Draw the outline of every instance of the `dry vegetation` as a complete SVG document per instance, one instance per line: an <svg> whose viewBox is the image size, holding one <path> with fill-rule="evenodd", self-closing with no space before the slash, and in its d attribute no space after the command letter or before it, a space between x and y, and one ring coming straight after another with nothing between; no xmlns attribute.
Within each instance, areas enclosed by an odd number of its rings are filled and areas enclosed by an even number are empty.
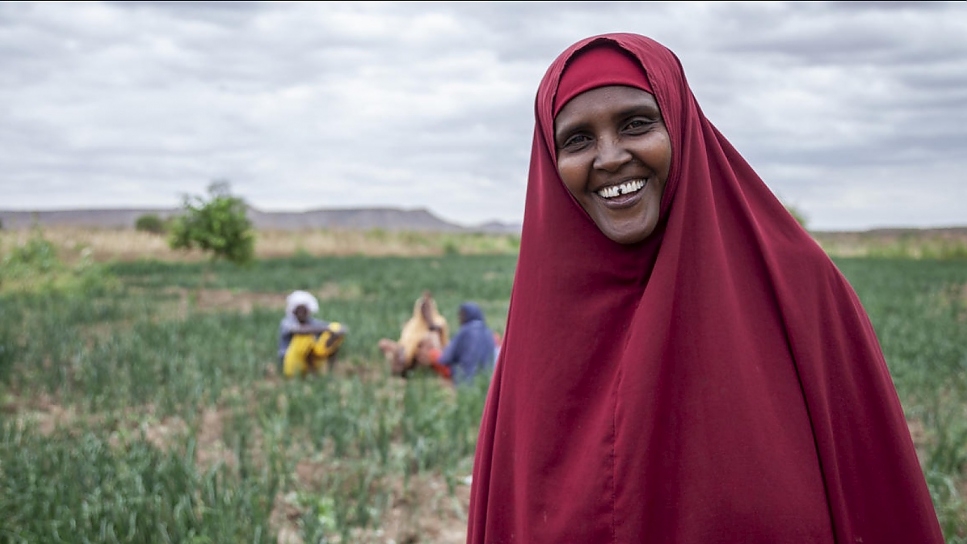
<svg viewBox="0 0 967 544"><path fill-rule="evenodd" d="M259 231L256 235L255 254L257 258L281 257L302 254L314 256L332 255L407 256L430 256L448 253L472 254L479 253L514 253L518 249L519 237L511 234L429 233L405 231L365 230L319 230L300 231ZM43 229L43 236L57 247L59 257L69 263L87 255L99 262L115 260L126 261L150 258L165 261L192 261L207 258L198 250L187 251L171 250L164 236L130 229L48 227ZM0 254L4 249L23 244L34 234L34 230L0 230Z"/></svg>
<svg viewBox="0 0 967 544"><path fill-rule="evenodd" d="M967 257L967 227L940 229L885 229L857 232L812 232L814 238L830 255L845 257L890 257L913 258L936 258Z"/></svg>
<svg viewBox="0 0 967 544"><path fill-rule="evenodd" d="M516 253L519 243L519 236L508 234L397 232L378 229L366 230L318 230L298 231L258 231L254 253L259 258L283 257L299 254L311 255L430 256L448 253ZM967 227L942 229L890 229L850 232L813 232L813 237L830 255L838 257L869 257L938 258L967 257ZM200 251L178 251L170 249L165 236L128 229L115 229L48 227L43 230L44 237L58 247L59 257L68 263L87 255L95 261L153 259L164 261L192 261L206 258ZM24 243L33 233L29 230L0 230L0 251Z"/></svg>

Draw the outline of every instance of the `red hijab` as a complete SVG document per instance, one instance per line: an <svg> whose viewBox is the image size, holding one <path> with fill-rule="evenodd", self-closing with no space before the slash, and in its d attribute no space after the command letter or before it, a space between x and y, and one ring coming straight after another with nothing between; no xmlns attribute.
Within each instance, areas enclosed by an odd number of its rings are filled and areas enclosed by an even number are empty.
<svg viewBox="0 0 967 544"><path fill-rule="evenodd" d="M943 543L941 533L896 392L871 325L853 290L824 252L784 208L748 164L704 116L673 53L648 38L628 33L587 38L565 50L550 66L537 91L535 128L520 253L504 340L484 412L476 453L469 517L468 543L844 543ZM674 155L654 233L641 243L621 246L605 237L566 189L556 169L553 116L576 86L560 80L574 54L591 44L619 46L639 61L664 116Z"/></svg>

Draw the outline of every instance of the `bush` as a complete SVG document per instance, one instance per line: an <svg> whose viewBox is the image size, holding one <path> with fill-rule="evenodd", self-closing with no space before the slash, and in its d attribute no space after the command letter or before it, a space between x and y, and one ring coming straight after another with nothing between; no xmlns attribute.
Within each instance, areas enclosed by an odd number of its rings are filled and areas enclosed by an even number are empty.
<svg viewBox="0 0 967 544"><path fill-rule="evenodd" d="M0 266L8 277L18 277L51 272L62 267L57 255L55 245L46 239L41 231L35 230L26 242L13 248L3 259Z"/></svg>
<svg viewBox="0 0 967 544"><path fill-rule="evenodd" d="M66 264L59 259L55 245L47 239L39 228L35 228L30 238L26 241L14 247L0 259L0 291L29 291L42 290L89 294L108 291L117 286L113 275L94 262L89 250L82 251L81 259L70 265Z"/></svg>
<svg viewBox="0 0 967 544"><path fill-rule="evenodd" d="M169 226L167 221L155 214L145 214L137 218L135 225L135 229L140 232L145 232L153 234L163 234L167 232Z"/></svg>
<svg viewBox="0 0 967 544"><path fill-rule="evenodd" d="M248 264L254 257L254 235L252 225L247 216L247 207L243 200L231 195L228 183L216 181L208 186L209 199L188 196L184 197L183 214L176 217L172 222L169 237L169 246L173 249L189 249L198 248L211 254L214 260L221 258L236 264Z"/></svg>

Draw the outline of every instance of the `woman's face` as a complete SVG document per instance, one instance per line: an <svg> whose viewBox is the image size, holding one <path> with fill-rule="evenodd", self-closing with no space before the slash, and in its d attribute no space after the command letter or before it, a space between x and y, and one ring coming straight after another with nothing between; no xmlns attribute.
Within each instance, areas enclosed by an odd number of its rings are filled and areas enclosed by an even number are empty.
<svg viewBox="0 0 967 544"><path fill-rule="evenodd" d="M618 85L595 88L577 95L564 106L555 118L555 143L557 151L557 167L564 184L604 234L613 241L624 244L640 242L650 236L658 221L661 197L669 174L672 152L669 136L654 95L638 88Z"/></svg>
<svg viewBox="0 0 967 544"><path fill-rule="evenodd" d="M308 308L304 305L300 305L295 308L293 312L297 319L300 323L305 324L308 320L309 316L309 312Z"/></svg>

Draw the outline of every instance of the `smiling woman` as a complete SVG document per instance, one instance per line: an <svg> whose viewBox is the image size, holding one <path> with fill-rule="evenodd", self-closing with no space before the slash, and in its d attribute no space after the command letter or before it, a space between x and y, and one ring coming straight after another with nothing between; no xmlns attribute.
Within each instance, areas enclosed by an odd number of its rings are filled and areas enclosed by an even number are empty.
<svg viewBox="0 0 967 544"><path fill-rule="evenodd" d="M589 50L577 58L565 73L555 101L555 142L557 153L557 168L566 187L603 233L612 240L621 243L640 242L652 233L658 221L658 210L670 167L672 150L661 112L641 67L630 58L609 48L598 47ZM601 63L609 63L614 74L609 85L597 86L601 81L594 77Z"/></svg>
<svg viewBox="0 0 967 544"><path fill-rule="evenodd" d="M701 111L674 53L648 38L630 33L586 38L567 49L549 66L536 95L536 121L520 251L503 343L481 424L473 475L468 542L557 542L802 543L909 542L940 544L943 538L900 404L872 326L854 291L835 265Z"/></svg>

